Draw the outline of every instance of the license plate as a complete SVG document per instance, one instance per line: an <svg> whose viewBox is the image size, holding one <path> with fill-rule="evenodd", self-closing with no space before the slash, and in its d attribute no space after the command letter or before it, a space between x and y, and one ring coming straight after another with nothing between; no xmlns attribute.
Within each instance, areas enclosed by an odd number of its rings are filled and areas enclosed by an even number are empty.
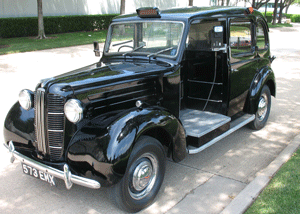
<svg viewBox="0 0 300 214"><path fill-rule="evenodd" d="M33 167L23 163L22 164L23 173L24 173L33 177L37 178L50 184L55 186L55 177L43 171L37 169Z"/></svg>

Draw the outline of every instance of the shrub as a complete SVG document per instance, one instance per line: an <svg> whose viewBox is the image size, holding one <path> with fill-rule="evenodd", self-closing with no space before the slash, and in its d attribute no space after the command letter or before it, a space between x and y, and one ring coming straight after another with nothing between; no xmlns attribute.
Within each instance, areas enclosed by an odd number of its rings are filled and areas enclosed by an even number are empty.
<svg viewBox="0 0 300 214"><path fill-rule="evenodd" d="M267 15L266 18L267 19L267 23L271 23L272 22L273 16L271 15Z"/></svg>
<svg viewBox="0 0 300 214"><path fill-rule="evenodd" d="M45 33L48 34L62 33L84 31L93 31L98 30L107 29L111 21L117 14L109 14L107 15L93 15L71 16L45 17L44 18L44 23ZM0 37L5 38L18 37L37 36L38 28L38 17L26 17L22 18L0 18Z"/></svg>
<svg viewBox="0 0 300 214"><path fill-rule="evenodd" d="M291 20L293 22L300 22L300 15L292 15Z"/></svg>

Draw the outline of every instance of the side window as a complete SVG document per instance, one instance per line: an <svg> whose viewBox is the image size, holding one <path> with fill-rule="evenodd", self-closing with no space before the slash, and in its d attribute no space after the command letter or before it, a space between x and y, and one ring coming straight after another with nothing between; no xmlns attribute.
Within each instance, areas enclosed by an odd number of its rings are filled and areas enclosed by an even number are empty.
<svg viewBox="0 0 300 214"><path fill-rule="evenodd" d="M253 42L252 35L252 25L250 21L235 21L235 20L230 23L230 39L231 55L246 53L248 53L252 51L252 46Z"/></svg>
<svg viewBox="0 0 300 214"><path fill-rule="evenodd" d="M265 29L260 21L259 23L258 21L258 25L256 29L256 44L259 50L266 49L267 47L266 37L266 33Z"/></svg>
<svg viewBox="0 0 300 214"><path fill-rule="evenodd" d="M199 19L198 23L197 21L191 24L189 34L186 43L188 51L189 50L203 50L208 49L211 47L210 40L210 34L215 26L220 26L221 24L221 22L217 21L201 21L201 23Z"/></svg>

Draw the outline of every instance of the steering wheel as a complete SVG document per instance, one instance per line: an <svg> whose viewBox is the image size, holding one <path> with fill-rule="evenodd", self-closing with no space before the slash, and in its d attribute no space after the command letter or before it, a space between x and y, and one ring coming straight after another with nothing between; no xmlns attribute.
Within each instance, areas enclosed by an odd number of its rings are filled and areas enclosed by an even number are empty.
<svg viewBox="0 0 300 214"><path fill-rule="evenodd" d="M134 47L127 45L121 45L123 46L119 47L118 52L120 52L120 49L125 47L134 49Z"/></svg>

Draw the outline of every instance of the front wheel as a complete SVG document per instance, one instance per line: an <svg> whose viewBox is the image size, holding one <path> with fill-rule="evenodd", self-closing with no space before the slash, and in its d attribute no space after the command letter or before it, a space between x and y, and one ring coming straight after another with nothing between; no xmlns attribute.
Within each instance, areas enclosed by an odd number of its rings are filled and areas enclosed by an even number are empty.
<svg viewBox="0 0 300 214"><path fill-rule="evenodd" d="M258 103L257 110L255 116L255 120L250 123L250 127L255 130L257 130L262 129L265 125L268 119L270 113L271 105L271 95L269 87L265 85L262 89Z"/></svg>
<svg viewBox="0 0 300 214"><path fill-rule="evenodd" d="M129 159L126 171L124 176L119 183L114 186L112 190L112 197L119 207L129 212L137 212L150 205L153 201L159 190L164 178L165 170L166 159L163 147L159 141L154 138L147 136L142 136L138 141L134 147L131 155Z"/></svg>

